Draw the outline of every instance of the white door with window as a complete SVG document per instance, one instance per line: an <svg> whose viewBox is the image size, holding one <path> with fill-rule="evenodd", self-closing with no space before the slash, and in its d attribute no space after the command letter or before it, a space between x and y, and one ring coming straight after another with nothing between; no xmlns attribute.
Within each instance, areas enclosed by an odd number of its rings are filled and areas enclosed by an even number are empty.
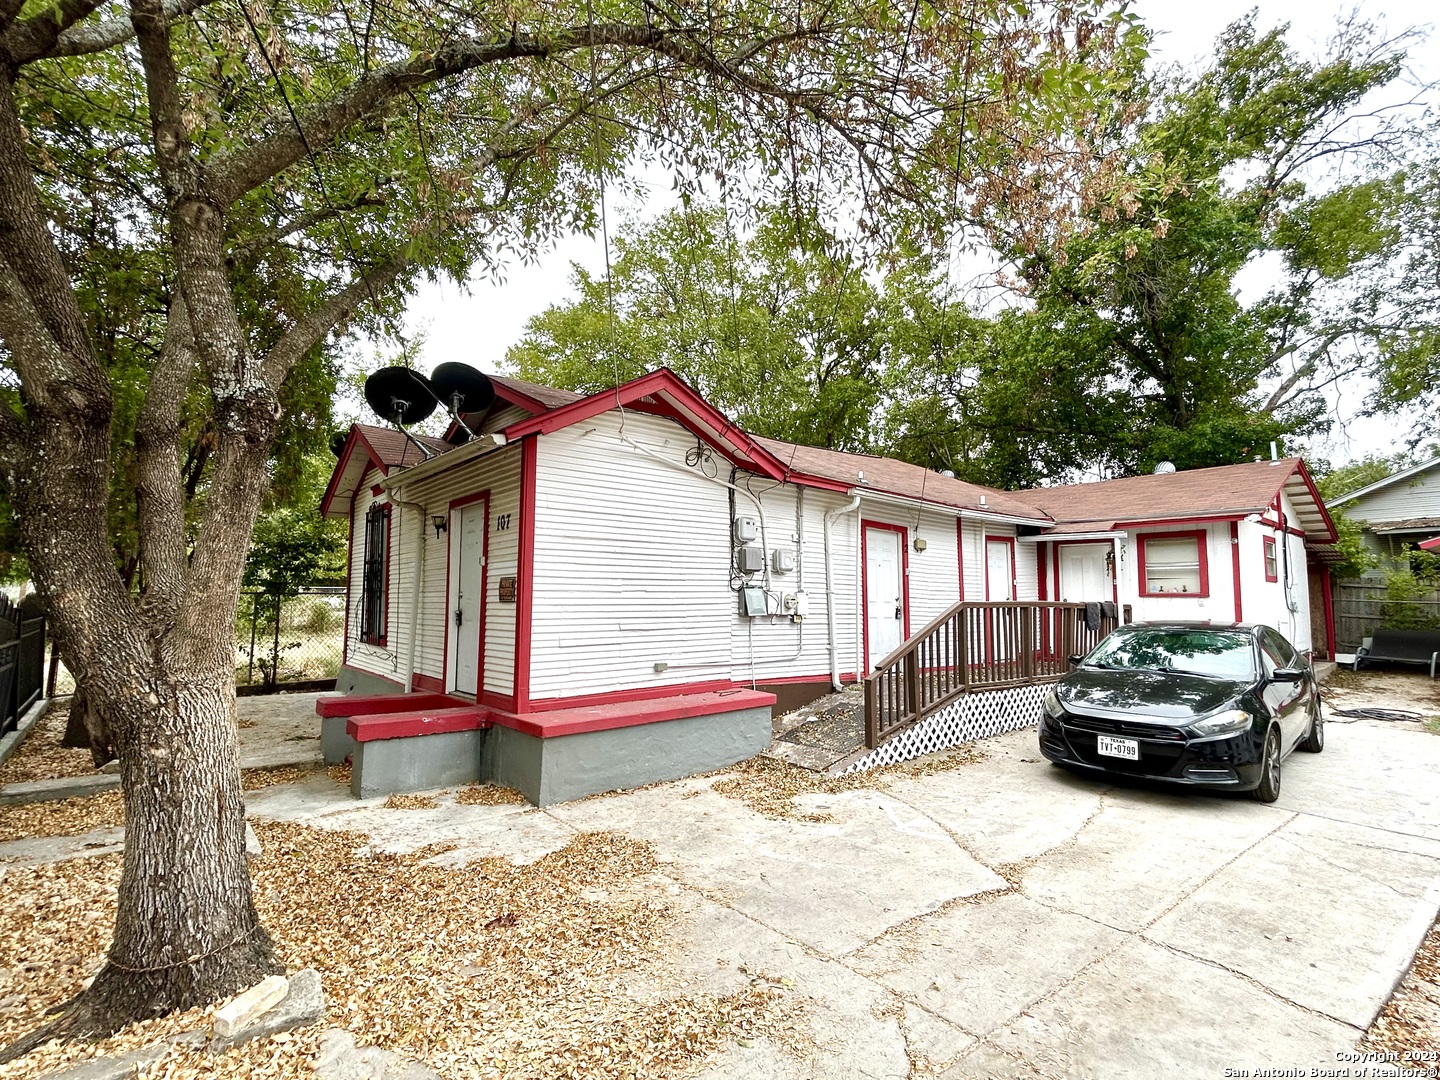
<svg viewBox="0 0 1440 1080"><path fill-rule="evenodd" d="M1014 597L1014 581L1013 550L1010 540L987 538L986 547L987 590L986 598L991 601L1012 601Z"/></svg>
<svg viewBox="0 0 1440 1080"><path fill-rule="evenodd" d="M452 643L452 666L455 692L477 694L480 675L480 650L484 608L485 546L488 517L488 502L483 500L459 508L451 517L451 558L453 589L450 636Z"/></svg>
<svg viewBox="0 0 1440 1080"><path fill-rule="evenodd" d="M873 670L877 663L902 643L904 626L903 534L889 529L866 527L864 581L867 627L867 670Z"/></svg>
<svg viewBox="0 0 1440 1080"><path fill-rule="evenodd" d="M1101 602L1113 599L1113 590L1106 568L1105 556L1110 546L1103 544L1085 544L1081 545L1063 545L1058 548L1059 582L1059 599L1064 602L1077 603Z"/></svg>

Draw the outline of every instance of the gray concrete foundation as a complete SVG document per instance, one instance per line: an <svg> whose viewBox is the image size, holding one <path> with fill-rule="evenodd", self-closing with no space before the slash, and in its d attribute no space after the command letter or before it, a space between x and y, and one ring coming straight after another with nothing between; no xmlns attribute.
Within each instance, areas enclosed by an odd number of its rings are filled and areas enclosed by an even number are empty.
<svg viewBox="0 0 1440 1080"><path fill-rule="evenodd" d="M357 743L347 732L346 727L349 717L339 716L321 717L321 747L323 759L326 765L340 764L355 753Z"/></svg>
<svg viewBox="0 0 1440 1080"><path fill-rule="evenodd" d="M340 668L336 678L335 689L338 693L367 695L388 694L401 694L404 688L396 682L383 678L372 673L345 665Z"/></svg>
<svg viewBox="0 0 1440 1080"><path fill-rule="evenodd" d="M498 726L488 731L483 756L485 780L517 789L531 802L541 807L573 800L592 794L636 787L718 769L749 758L765 750L771 740L771 709L752 708L729 712L543 739Z"/></svg>
<svg viewBox="0 0 1440 1080"><path fill-rule="evenodd" d="M423 790L478 781L482 775L482 752L485 747L485 731L479 729L356 743L352 761L351 793L358 798L369 798L396 792Z"/></svg>

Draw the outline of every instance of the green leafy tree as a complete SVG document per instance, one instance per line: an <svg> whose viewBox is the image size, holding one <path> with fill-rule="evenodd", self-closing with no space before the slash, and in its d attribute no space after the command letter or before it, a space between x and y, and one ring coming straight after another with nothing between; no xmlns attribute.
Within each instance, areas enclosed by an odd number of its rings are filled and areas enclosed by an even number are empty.
<svg viewBox="0 0 1440 1080"><path fill-rule="evenodd" d="M767 211L750 237L738 236L722 206L693 206L671 211L648 223L628 225L619 232L609 278L598 278L576 265L572 275L578 298L549 308L530 320L524 338L507 353L507 363L523 378L578 391L593 392L667 365L752 433L841 449L869 449L869 420L879 401L882 335L879 295L857 253L811 220L796 220L789 209Z"/></svg>
<svg viewBox="0 0 1440 1080"><path fill-rule="evenodd" d="M1090 188L1145 38L1132 17L1100 0L1055 9L999 0L893 8L858 2L689 4L521 0L498 12L487 5L290 0L269 5L203 0L8 0L0 13L0 467L26 559L64 653L93 710L93 742L118 758L128 826L113 940L104 969L52 1023L8 1048L11 1057L44 1038L110 1031L132 1020L205 1003L250 985L280 965L254 908L245 855L233 681L234 621L252 528L277 472L276 449L334 389L327 348L367 321L382 327L424 275L464 276L509 252L525 255L565 230L597 228L602 191L635 158L657 160L692 176L745 170L748 195L798 205L857 206L864 235L942 236L977 199L1029 201L1028 234L1037 246L1065 233L1074 189ZM111 502L134 490L135 578L117 572Z"/></svg>
<svg viewBox="0 0 1440 1080"><path fill-rule="evenodd" d="M1418 219L1433 221L1433 194L1406 173L1412 142L1429 137L1417 109L1363 113L1361 99L1396 82L1406 42L1378 40L1362 25L1345 26L1324 61L1304 60L1285 44L1283 29L1260 35L1251 15L1221 35L1213 62L1196 76L1156 75L1145 90L1144 118L1112 158L1107 196L1083 193L1086 215L1062 249L1022 233L1000 249L1017 267L1012 285L1024 301L940 360L921 353L902 380L915 394L901 397L891 414L892 438L901 446L935 430L933 394L953 405L938 457L965 458L990 482L1025 483L1089 472L1120 474L1147 471L1162 459L1189 468L1243 461L1277 441L1287 448L1325 426L1325 387L1372 370L1406 339L1418 364L1430 338L1408 334L1425 310L1392 302L1384 283L1402 261L1412 259L1417 291L1423 265ZM1240 272L1265 256L1279 266L1279 283L1258 301L1243 301L1236 283ZM1003 220L1014 208L1006 204L992 211Z"/></svg>

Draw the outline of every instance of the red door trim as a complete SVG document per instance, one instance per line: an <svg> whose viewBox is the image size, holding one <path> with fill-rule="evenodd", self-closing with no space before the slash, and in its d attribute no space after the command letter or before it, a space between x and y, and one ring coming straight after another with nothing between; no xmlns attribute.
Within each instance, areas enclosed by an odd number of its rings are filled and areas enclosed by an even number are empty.
<svg viewBox="0 0 1440 1080"><path fill-rule="evenodd" d="M860 523L861 539L862 628L864 660L867 671L872 670L868 631L868 529L886 530L899 534L900 539L903 618L903 640L910 638L910 597L908 567L908 540L906 527L883 522L862 519Z"/></svg>
<svg viewBox="0 0 1440 1080"><path fill-rule="evenodd" d="M1233 598L1234 608L1234 621L1238 623L1243 621L1241 565L1242 559L1239 537L1238 521L1231 521L1230 526L1230 538L1232 553Z"/></svg>
<svg viewBox="0 0 1440 1080"><path fill-rule="evenodd" d="M457 536L455 532L455 510L481 501L485 503L485 521L482 530L482 559L479 613L479 632L477 636L477 671L476 696L477 702L484 687L486 623L488 611L488 584L490 512L490 488L450 501L447 508L447 539L445 587L446 591L444 639L442 654L441 692L447 692L449 653L448 649L449 627L453 619L453 599L451 569L451 556Z"/></svg>
<svg viewBox="0 0 1440 1080"><path fill-rule="evenodd" d="M958 599L963 602L965 598L964 544L964 538L963 519L957 517L956 522L957 546L958 592Z"/></svg>
<svg viewBox="0 0 1440 1080"><path fill-rule="evenodd" d="M533 616L535 521L538 436L531 436L522 441L519 523L520 532L519 547L513 683L516 712L522 714L530 711L530 665Z"/></svg>

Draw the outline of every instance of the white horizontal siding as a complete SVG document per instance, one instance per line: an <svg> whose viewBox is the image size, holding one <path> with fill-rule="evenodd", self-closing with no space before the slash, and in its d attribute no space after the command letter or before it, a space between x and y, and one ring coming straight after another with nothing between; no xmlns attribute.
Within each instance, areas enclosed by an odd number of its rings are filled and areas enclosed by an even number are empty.
<svg viewBox="0 0 1440 1080"><path fill-rule="evenodd" d="M621 440L619 414L610 413L538 439L530 692L533 700L727 679L730 665L729 626L734 595L730 592L727 491L698 475L668 466ZM667 461L681 464L695 437L670 421L636 413L624 414L624 437Z"/></svg>
<svg viewBox="0 0 1440 1080"><path fill-rule="evenodd" d="M1351 519L1378 522L1386 522L1415 518L1440 516L1440 464L1411 477L1344 504L1338 509Z"/></svg>
<svg viewBox="0 0 1440 1080"><path fill-rule="evenodd" d="M449 682L446 659L448 611L448 531L437 538L430 518L448 515L450 501L490 489L489 558L485 620L484 689L497 694L512 695L516 605L498 603L498 578L517 574L520 448L510 446L399 491L399 499L424 505L424 517L395 505L391 515L390 583L387 644L383 648L362 643L359 637L365 513L375 500L370 489L380 479L377 471L366 476L355 499L349 611L346 631L350 665L403 683L412 605L417 602L415 672ZM497 534L494 527L497 514L512 514L511 529ZM421 589L416 588L416 544L423 545Z"/></svg>
<svg viewBox="0 0 1440 1080"><path fill-rule="evenodd" d="M447 661L449 613L449 546L458 534L458 524L437 539L430 518L449 515L450 503L489 490L489 519L487 523L487 559L482 688L491 693L510 696L514 691L514 650L517 603L499 601L499 579L518 575L521 449L518 445L505 447L400 491L400 498L424 504L425 546L424 589L418 636L416 666L420 673L445 681L446 690L453 689L453 665ZM497 517L510 515L507 529L497 529ZM407 527L407 536L413 541L413 527Z"/></svg>
<svg viewBox="0 0 1440 1080"><path fill-rule="evenodd" d="M765 511L767 553L780 548L798 552L796 572L770 574L769 587L775 598L804 591L809 601L809 615L798 624L781 614L752 619L740 615L738 595L732 592L729 610L731 676L735 682L758 683L779 679L828 677L830 669L824 547L824 517L852 501L840 494L785 484L741 473L738 482L757 495ZM837 658L844 674L854 672L858 641L858 513L854 512L834 520L831 544L836 618ZM744 495L736 495L736 516L756 516L755 504ZM764 585L765 574L754 574L751 581ZM729 544L729 531L722 534Z"/></svg>
<svg viewBox="0 0 1440 1080"><path fill-rule="evenodd" d="M477 435L489 434L500 431L511 425L530 418L532 414L527 410L518 406L502 406L491 412L486 418L482 426L475 431Z"/></svg>

